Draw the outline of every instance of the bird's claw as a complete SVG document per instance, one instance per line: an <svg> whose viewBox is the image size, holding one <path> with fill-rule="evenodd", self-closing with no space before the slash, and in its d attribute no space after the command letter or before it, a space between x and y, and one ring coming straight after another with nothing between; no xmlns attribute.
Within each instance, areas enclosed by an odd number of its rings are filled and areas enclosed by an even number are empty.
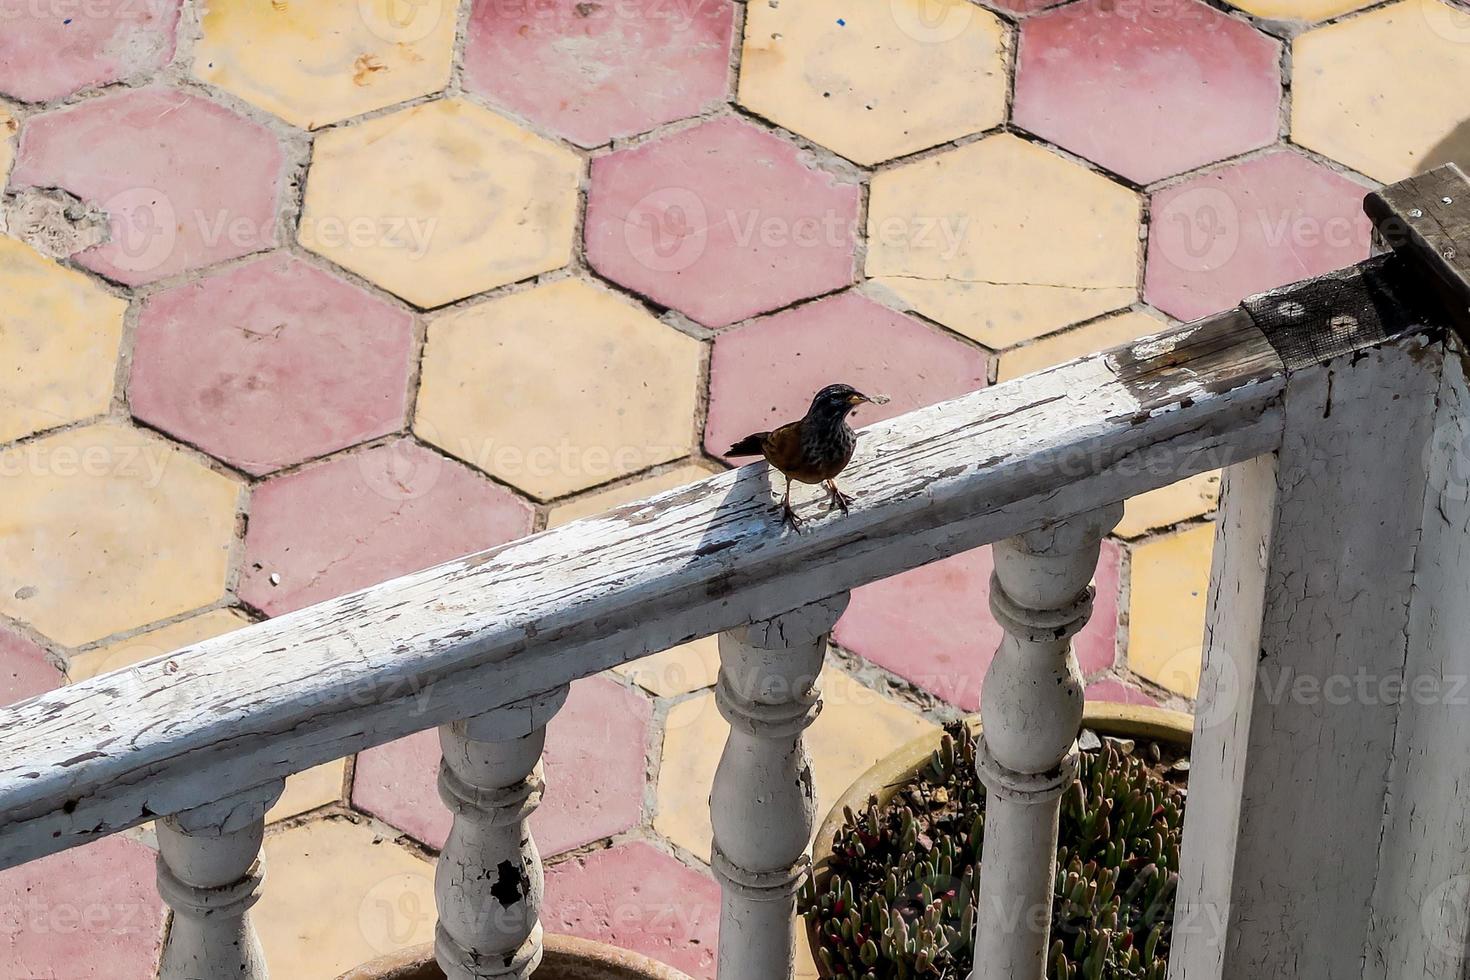
<svg viewBox="0 0 1470 980"><path fill-rule="evenodd" d="M792 507L788 503L783 505L781 512L782 524L797 533L801 533L801 529L803 522L797 515Z"/></svg>
<svg viewBox="0 0 1470 980"><path fill-rule="evenodd" d="M829 497L828 512L840 508L844 515L850 513L849 506L852 499L834 486L829 488Z"/></svg>

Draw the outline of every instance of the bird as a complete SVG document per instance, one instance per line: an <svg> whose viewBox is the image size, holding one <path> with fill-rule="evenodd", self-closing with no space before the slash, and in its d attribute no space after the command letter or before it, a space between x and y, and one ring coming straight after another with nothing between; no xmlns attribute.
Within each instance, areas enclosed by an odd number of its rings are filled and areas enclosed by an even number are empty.
<svg viewBox="0 0 1470 980"><path fill-rule="evenodd" d="M780 507L783 524L800 533L801 523L790 503L792 480L812 485L822 484L829 494L829 511L839 507L845 514L849 512L850 498L839 489L834 480L850 462L856 445L857 436L846 420L862 404L885 404L887 396L867 396L846 383L827 385L816 393L805 416L769 431L756 432L734 443L725 455L732 457L761 456L786 478L786 484Z"/></svg>

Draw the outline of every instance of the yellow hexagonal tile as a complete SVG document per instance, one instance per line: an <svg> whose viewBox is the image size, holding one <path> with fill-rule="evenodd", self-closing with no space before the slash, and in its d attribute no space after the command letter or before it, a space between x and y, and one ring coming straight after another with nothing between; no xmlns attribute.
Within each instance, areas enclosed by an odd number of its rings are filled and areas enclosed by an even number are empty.
<svg viewBox="0 0 1470 980"><path fill-rule="evenodd" d="M872 181L868 226L867 275L906 305L996 350L1132 304L1136 298L1141 204L1136 194L1037 145L1008 134L1000 134L878 174Z"/></svg>
<svg viewBox="0 0 1470 980"><path fill-rule="evenodd" d="M999 125L1005 117L1007 28L997 17L967 0L857 0L840 4L817 2L748 4L738 101L746 107L861 164L875 164Z"/></svg>
<svg viewBox="0 0 1470 980"><path fill-rule="evenodd" d="M817 819L819 823L847 787L873 764L908 741L936 727L911 711L871 690L829 665L821 675L824 709L805 737L817 790ZM712 835L707 798L729 729L716 706L711 692L676 705L667 716L654 828L673 842L708 860Z"/></svg>
<svg viewBox="0 0 1470 980"><path fill-rule="evenodd" d="M111 420L37 439L0 452L0 612L25 622L61 644L77 646L208 605L223 595L235 528L240 484L203 466L163 439Z"/></svg>
<svg viewBox="0 0 1470 980"><path fill-rule="evenodd" d="M1000 355L997 380L1002 382L1051 367L1085 355L1126 343L1169 328L1166 322L1145 312L1129 311L1113 316L1105 317L1073 330L1068 330L1004 352Z"/></svg>
<svg viewBox="0 0 1470 980"><path fill-rule="evenodd" d="M443 89L450 79L456 19L454 4L446 0L399 4L391 0L273 0L269 3L213 1L205 7L193 69L198 78L227 90L299 127L314 128ZM408 16L398 19L389 13L396 5Z"/></svg>
<svg viewBox="0 0 1470 980"><path fill-rule="evenodd" d="M72 655L68 660L67 677L73 683L170 653L182 647L224 634L249 624L250 620L235 609L218 609ZM283 795L266 815L269 823L302 813L341 799L345 773L346 759L321 765L289 777Z"/></svg>
<svg viewBox="0 0 1470 980"><path fill-rule="evenodd" d="M367 826L340 817L318 820L268 835L263 848L266 873L262 899L251 912L273 977L328 980L377 956L433 940L436 917L433 889L433 866Z"/></svg>
<svg viewBox="0 0 1470 980"><path fill-rule="evenodd" d="M1277 20L1296 20L1310 23L1330 19L1371 4L1375 0L1232 0L1233 6L1258 17Z"/></svg>
<svg viewBox="0 0 1470 980"><path fill-rule="evenodd" d="M16 135L19 126L18 122L14 117L4 106L0 106L0 187L3 187L14 158Z"/></svg>
<svg viewBox="0 0 1470 980"><path fill-rule="evenodd" d="M1183 696L1194 698L1198 687L1215 526L1208 524L1141 543L1132 549L1131 560L1128 666L1139 675Z"/></svg>
<svg viewBox="0 0 1470 980"><path fill-rule="evenodd" d="M428 442L545 501L689 455L702 345L611 293L570 278L457 311L431 322L423 360L414 431Z"/></svg>
<svg viewBox="0 0 1470 980"><path fill-rule="evenodd" d="M1293 43L1292 139L1383 182L1397 181L1449 161L1470 167L1470 11L1435 0L1406 0L1299 36Z"/></svg>
<svg viewBox="0 0 1470 980"><path fill-rule="evenodd" d="M1141 536L1149 531L1166 527L1207 514L1215 509L1218 503L1221 475L1219 469L1193 476L1164 487L1131 498L1125 502L1124 516L1114 530L1117 535L1130 538Z"/></svg>
<svg viewBox="0 0 1470 980"><path fill-rule="evenodd" d="M567 265L572 253L582 162L573 152L522 129L506 119L463 100L439 100L321 135L315 145L299 232L301 244L421 307L433 307Z"/></svg>
<svg viewBox="0 0 1470 980"><path fill-rule="evenodd" d="M107 293L88 277L61 266L14 239L0 236L0 293L6 300L0 307L0 442L7 442L37 432L107 412L111 400L127 301Z"/></svg>

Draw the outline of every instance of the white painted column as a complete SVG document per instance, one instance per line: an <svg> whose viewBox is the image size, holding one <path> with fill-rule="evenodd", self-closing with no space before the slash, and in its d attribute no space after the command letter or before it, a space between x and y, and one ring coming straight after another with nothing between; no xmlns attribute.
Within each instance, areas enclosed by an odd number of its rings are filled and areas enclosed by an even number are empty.
<svg viewBox="0 0 1470 980"><path fill-rule="evenodd" d="M158 820L155 825L158 839L157 886L173 916L159 971L159 980L268 980L265 960L248 912L259 898L264 871L259 854L264 832L265 813L283 792L284 782L278 780L217 802Z"/></svg>
<svg viewBox="0 0 1470 980"><path fill-rule="evenodd" d="M1283 396L1284 432L1279 452L1226 470L1214 555L1170 965L1171 980L1337 980L1367 976L1411 980L1444 977L1426 959L1400 958L1408 969L1383 971L1380 958L1392 945L1383 928L1420 924L1399 900L1395 922L1385 921L1379 876L1384 861L1438 862L1446 852L1394 853L1393 814L1421 806L1390 786L1406 724L1400 692L1405 670L1426 638L1409 613L1423 602L1425 580L1416 578L1416 562L1447 545L1436 501L1425 502L1444 353L1437 343L1416 336L1293 370ZM1432 779L1451 787L1453 771L1434 760ZM1463 815L1462 802L1445 809L1441 800L1426 809ZM1464 579L1455 578L1456 602L1463 606ZM1425 864L1413 873L1421 881L1435 874Z"/></svg>
<svg viewBox="0 0 1470 980"><path fill-rule="evenodd" d="M452 828L437 864L435 890L439 919L436 931L436 957L448 980L481 980L485 978L527 980L542 959L542 929L538 918L545 890L541 859L528 827L528 818L540 804L545 787L541 758L545 740L545 726L565 702L569 688L564 687L439 729L443 755L439 777L439 796L454 814Z"/></svg>
<svg viewBox="0 0 1470 980"><path fill-rule="evenodd" d="M983 727L977 766L987 792L973 980L1040 980L1044 976L1049 937L1061 794L1075 777L1078 761L1076 743L1083 712L1083 679L1070 640L1091 617L1093 579L1102 539L1121 517L1122 504L1116 504L996 543L990 594L991 610L1006 633L985 677L981 705Z"/></svg>
<svg viewBox="0 0 1470 980"><path fill-rule="evenodd" d="M1463 788L1470 785L1470 607L1470 388L1464 342L1450 334L1432 437L1425 448L1428 475L1410 601L1405 674L1401 688L1368 687L1368 696L1399 703L1386 816L1365 959L1364 980L1461 980L1470 975L1470 827Z"/></svg>
<svg viewBox="0 0 1470 980"><path fill-rule="evenodd" d="M815 822L815 789L802 734L821 710L817 684L832 627L849 602L845 593L772 619L720 634L721 673L715 692L719 709L732 728L711 789L714 870L723 890L718 961L718 980L786 980L794 975L795 895L809 868L807 852Z"/></svg>

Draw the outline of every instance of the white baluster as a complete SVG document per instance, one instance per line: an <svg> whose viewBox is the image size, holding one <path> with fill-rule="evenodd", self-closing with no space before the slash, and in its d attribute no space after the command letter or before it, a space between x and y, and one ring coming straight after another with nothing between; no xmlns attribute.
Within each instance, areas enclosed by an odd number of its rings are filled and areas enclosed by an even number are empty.
<svg viewBox="0 0 1470 980"><path fill-rule="evenodd" d="M983 730L977 765L987 793L973 980L1041 980L1046 969L1061 794L1075 776L1078 760L1075 743L1083 713L1083 680L1070 640L1089 620L1093 595L1091 586L1102 539L1122 515L1120 503L996 543L990 595L991 609L1006 633L984 680L981 705Z"/></svg>
<svg viewBox="0 0 1470 980"><path fill-rule="evenodd" d="M174 913L160 965L159 980L267 980L268 974L263 954L248 913L259 897L264 872L259 853L263 838L266 811L280 796L285 783L276 781L208 805L156 821L158 843L157 884L161 896Z"/></svg>
<svg viewBox="0 0 1470 980"><path fill-rule="evenodd" d="M436 957L448 980L481 980L485 978L527 979L542 959L542 930L539 920L544 891L542 862L526 822L541 802L545 786L541 761L546 725L565 701L569 688L561 688L439 729L443 756L439 777L439 796L454 814L453 824L437 865L435 887L439 919L436 935Z"/></svg>
<svg viewBox="0 0 1470 980"><path fill-rule="evenodd" d="M780 616L722 634L718 639L722 666L716 692L719 710L732 727L712 787L713 867L723 889L718 966L718 980L785 980L793 975L795 895L808 869L807 851L815 822L815 790L802 735L821 708L816 682L823 663L829 633L849 601L846 593Z"/></svg>

